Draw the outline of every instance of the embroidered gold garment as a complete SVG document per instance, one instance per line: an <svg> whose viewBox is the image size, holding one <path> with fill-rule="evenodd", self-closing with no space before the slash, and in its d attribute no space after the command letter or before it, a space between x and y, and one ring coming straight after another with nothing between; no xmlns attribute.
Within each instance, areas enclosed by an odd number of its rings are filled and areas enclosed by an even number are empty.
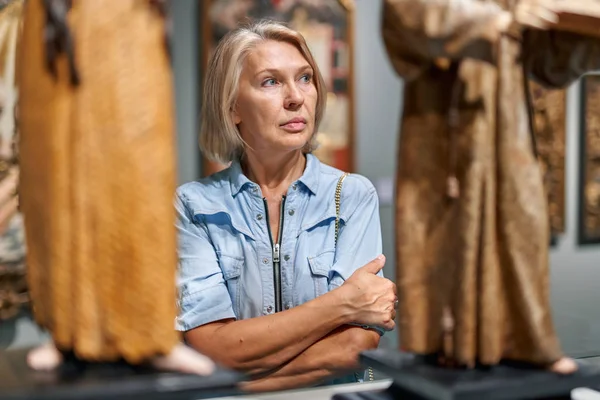
<svg viewBox="0 0 600 400"><path fill-rule="evenodd" d="M522 41L505 36L495 40L487 40L492 19L503 9L510 10L516 2L473 0L386 0L383 13L383 36L393 67L405 81L397 179L397 280L400 300L399 323L401 346L406 350L419 353L435 353L442 349L442 317L446 308L452 317L451 350L454 360L465 365L494 364L505 358L547 365L563 356L553 326L549 301L548 247L549 234L545 195L540 170L533 151L524 86L523 58L532 78L549 87L564 87L588 70L600 68L600 41L572 34L549 31L527 32ZM449 127L449 113L454 103L458 111L457 129L451 134ZM458 197L451 199L449 184L455 176L458 182Z"/></svg>
<svg viewBox="0 0 600 400"><path fill-rule="evenodd" d="M42 0L26 1L22 41L20 88L21 140L21 169L20 200L25 219L29 281L36 321L50 331L57 347L91 361L115 360L121 357L134 364L156 355L169 353L179 338L174 329L176 310L176 235L174 225L173 195L175 187L175 164L172 80L165 43L164 19L148 1L124 0L74 1L65 19L73 40L74 70L67 62L68 45L56 54L56 78L49 68L44 40L45 12ZM74 84L74 71L79 75L79 85ZM66 42L59 31L59 41Z"/></svg>

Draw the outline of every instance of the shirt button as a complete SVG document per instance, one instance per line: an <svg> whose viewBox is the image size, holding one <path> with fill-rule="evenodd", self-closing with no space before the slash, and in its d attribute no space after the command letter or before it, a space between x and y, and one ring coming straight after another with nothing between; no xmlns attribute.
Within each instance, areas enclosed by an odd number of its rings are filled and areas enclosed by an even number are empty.
<svg viewBox="0 0 600 400"><path fill-rule="evenodd" d="M273 307L270 305L269 305L266 310L267 310L267 313L271 313L273 311Z"/></svg>
<svg viewBox="0 0 600 400"><path fill-rule="evenodd" d="M292 209L291 208L288 212L289 215L292 216L294 215L295 211Z"/></svg>
<svg viewBox="0 0 600 400"><path fill-rule="evenodd" d="M252 189L253 192L256 193L258 192L258 188L257 186L253 186Z"/></svg>
<svg viewBox="0 0 600 400"><path fill-rule="evenodd" d="M293 190L297 190L297 184L293 184L292 188Z"/></svg>
<svg viewBox="0 0 600 400"><path fill-rule="evenodd" d="M289 303L285 305L285 309L288 310L291 308L291 303L290 305Z"/></svg>
<svg viewBox="0 0 600 400"><path fill-rule="evenodd" d="M268 258L263 258L262 262L264 263L262 264L266 264L270 261L269 260Z"/></svg>
<svg viewBox="0 0 600 400"><path fill-rule="evenodd" d="M285 261L289 261L290 257L289 255L285 255L284 258Z"/></svg>
<svg viewBox="0 0 600 400"><path fill-rule="evenodd" d="M262 220L263 219L263 215L261 214L259 214L256 216L257 220Z"/></svg>

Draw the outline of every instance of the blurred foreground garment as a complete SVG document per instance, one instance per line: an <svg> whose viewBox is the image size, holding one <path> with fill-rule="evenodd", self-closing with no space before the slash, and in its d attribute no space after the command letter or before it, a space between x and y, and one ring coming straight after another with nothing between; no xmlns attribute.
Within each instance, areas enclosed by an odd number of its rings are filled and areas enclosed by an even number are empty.
<svg viewBox="0 0 600 400"><path fill-rule="evenodd" d="M502 10L513 10L519 1L439 0L386 0L383 13L383 36L393 67L405 79L404 100L397 177L397 279L400 303L399 331L402 348L415 353L434 353L443 351L461 365L496 364L504 357L548 366L563 356L552 323L549 299L548 247L549 233L545 194L530 131L524 69L532 79L550 87L564 87L587 71L600 68L600 41L570 33L554 31L527 31L522 40L507 35L490 40L494 20Z"/></svg>
<svg viewBox="0 0 600 400"><path fill-rule="evenodd" d="M173 328L176 311L175 271L176 267L176 239L172 198L175 187L175 163L172 86L169 62L164 39L164 19L148 1L120 0L74 1L65 18L61 17L61 6L67 7L69 1L48 1L56 6L47 26L45 3L40 0L26 2L21 48L20 95L20 158L21 163L20 204L25 218L29 283L35 317L38 323L50 331L57 348L91 361L108 361L123 357L132 364L170 351L180 340ZM68 53L73 55L74 64L69 66ZM56 39L44 42L49 33ZM69 34L74 48L69 50Z"/></svg>

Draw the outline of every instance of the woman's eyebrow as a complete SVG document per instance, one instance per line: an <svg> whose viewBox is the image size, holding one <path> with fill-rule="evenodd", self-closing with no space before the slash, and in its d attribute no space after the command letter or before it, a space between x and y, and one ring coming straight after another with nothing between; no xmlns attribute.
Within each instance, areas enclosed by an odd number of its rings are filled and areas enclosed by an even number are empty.
<svg viewBox="0 0 600 400"><path fill-rule="evenodd" d="M261 70L255 74L255 77L260 75L266 72L274 75L279 74L283 71L282 70L277 68L267 68ZM312 70L312 67L308 64L306 64L301 66L296 69L296 73L304 72L304 71L308 70Z"/></svg>

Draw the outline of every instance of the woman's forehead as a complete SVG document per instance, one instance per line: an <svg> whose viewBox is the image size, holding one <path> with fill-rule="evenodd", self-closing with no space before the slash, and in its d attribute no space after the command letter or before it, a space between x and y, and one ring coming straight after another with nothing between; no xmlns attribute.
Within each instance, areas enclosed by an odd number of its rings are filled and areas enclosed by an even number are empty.
<svg viewBox="0 0 600 400"><path fill-rule="evenodd" d="M244 69L249 73L256 74L266 70L279 71L294 71L305 68L310 66L308 62L297 48L290 43L270 40L257 44L249 53L244 64Z"/></svg>

